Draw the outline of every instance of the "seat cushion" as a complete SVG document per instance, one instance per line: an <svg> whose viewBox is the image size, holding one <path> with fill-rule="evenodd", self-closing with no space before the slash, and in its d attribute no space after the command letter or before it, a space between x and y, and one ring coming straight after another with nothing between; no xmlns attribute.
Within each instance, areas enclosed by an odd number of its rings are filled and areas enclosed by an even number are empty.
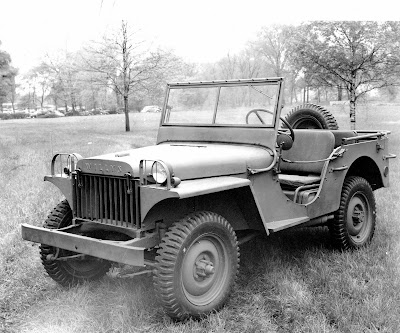
<svg viewBox="0 0 400 333"><path fill-rule="evenodd" d="M289 150L283 151L282 156L284 159L292 161L311 161L322 160L328 158L334 149L335 138L331 131L326 130L304 129L294 130L295 134L295 138L293 146ZM290 163L282 161L281 164L281 169L282 173L315 174L320 174L324 165L324 162L310 163Z"/></svg>
<svg viewBox="0 0 400 333"><path fill-rule="evenodd" d="M282 185L286 185L292 187L297 187L305 185L309 185L319 183L321 179L320 176L316 175L300 176L302 175L281 174L278 175L279 180Z"/></svg>

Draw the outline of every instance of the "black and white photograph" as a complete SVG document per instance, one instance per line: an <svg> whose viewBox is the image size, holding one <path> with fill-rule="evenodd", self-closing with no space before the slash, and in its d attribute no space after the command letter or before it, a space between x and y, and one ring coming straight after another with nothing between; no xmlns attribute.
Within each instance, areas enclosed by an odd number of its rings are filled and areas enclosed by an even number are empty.
<svg viewBox="0 0 400 333"><path fill-rule="evenodd" d="M0 4L0 284L0 333L209 333L400 333L400 165L400 14L393 2L290 0L209 1L67 0L3 0Z"/></svg>

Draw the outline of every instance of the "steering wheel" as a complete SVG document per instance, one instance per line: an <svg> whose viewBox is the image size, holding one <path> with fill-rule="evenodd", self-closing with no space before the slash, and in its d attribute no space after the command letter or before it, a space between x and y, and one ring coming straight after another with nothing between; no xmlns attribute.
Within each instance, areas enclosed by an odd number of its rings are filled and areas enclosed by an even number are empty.
<svg viewBox="0 0 400 333"><path fill-rule="evenodd" d="M294 142L295 136L292 126L282 117L278 118L285 124L287 128L282 128L278 129L278 134L285 134L290 136ZM271 110L264 109L258 108L260 109L254 109L249 111L246 116L246 124L249 124L248 120L250 115L253 113L255 114L262 124L266 124L262 118L259 114L258 112L265 112L274 115L274 112L270 111Z"/></svg>

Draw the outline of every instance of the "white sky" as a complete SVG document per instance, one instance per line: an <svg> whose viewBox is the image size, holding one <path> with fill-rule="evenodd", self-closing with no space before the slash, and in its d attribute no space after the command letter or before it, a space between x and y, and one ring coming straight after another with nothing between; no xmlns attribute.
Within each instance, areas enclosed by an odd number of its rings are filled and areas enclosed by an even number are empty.
<svg viewBox="0 0 400 333"><path fill-rule="evenodd" d="M243 48L248 40L254 39L262 26L275 23L294 24L309 20L400 20L400 14L395 1L385 0L371 3L363 0L237 0L61 0L0 0L0 33L1 49L6 51L11 55L14 66L22 72L39 63L41 57L48 52L66 48L74 52L86 42L103 35L106 29L117 27L124 18L130 25L140 30L156 45L160 45L174 50L176 54L188 61L199 62L215 61L230 53L236 52Z"/></svg>

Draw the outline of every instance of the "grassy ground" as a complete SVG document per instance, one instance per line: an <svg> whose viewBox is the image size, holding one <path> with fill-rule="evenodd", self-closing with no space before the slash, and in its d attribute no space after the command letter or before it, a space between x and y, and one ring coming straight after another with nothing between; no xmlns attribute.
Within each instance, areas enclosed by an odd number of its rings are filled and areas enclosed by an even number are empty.
<svg viewBox="0 0 400 333"><path fill-rule="evenodd" d="M0 122L0 261L0 332L148 332L386 332L400 332L400 226L396 218L400 213L398 204L400 173L397 160L391 162L391 188L377 190L377 229L372 245L361 251L341 253L332 249L327 230L322 228L284 231L265 239L260 239L241 247L241 269L236 287L228 303L220 312L212 314L203 320L174 323L164 315L152 289L151 277L146 275L133 278L118 278L112 272L101 281L67 289L60 287L43 272L38 253L38 246L21 240L19 225L25 222L40 226L49 212L61 199L59 191L51 184L43 182L43 175L48 174L52 155L58 152L76 152L84 156L89 156L152 144L155 140L159 117L157 114L133 114L132 119L132 133L124 133L123 115L118 115L56 119L37 119L4 121ZM396 132L400 124L400 113L397 106L380 106L360 107L357 128L393 130L390 138L391 152L400 155L400 134ZM339 107L332 109L342 129L347 129L347 111Z"/></svg>

